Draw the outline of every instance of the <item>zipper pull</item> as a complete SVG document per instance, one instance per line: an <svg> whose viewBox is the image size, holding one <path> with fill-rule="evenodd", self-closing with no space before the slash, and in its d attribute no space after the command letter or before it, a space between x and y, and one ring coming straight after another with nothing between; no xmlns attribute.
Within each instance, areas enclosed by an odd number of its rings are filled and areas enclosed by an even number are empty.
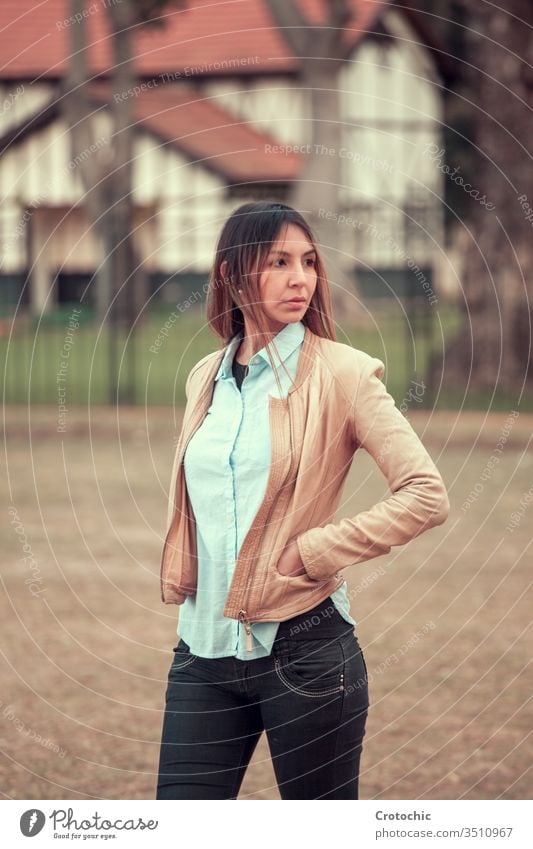
<svg viewBox="0 0 533 849"><path fill-rule="evenodd" d="M240 622L244 625L246 634L246 640L245 642L247 651L253 651L253 642L250 622L246 618L246 610L240 610L239 614L239 618Z"/></svg>

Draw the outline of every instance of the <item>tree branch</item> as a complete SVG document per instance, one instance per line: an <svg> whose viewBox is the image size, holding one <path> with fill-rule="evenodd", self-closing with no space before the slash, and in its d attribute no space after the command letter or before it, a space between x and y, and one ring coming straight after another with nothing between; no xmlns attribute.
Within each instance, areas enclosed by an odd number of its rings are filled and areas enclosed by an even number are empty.
<svg viewBox="0 0 533 849"><path fill-rule="evenodd" d="M91 107L88 88L89 84L88 51L84 0L70 0L70 9L72 16L76 16L76 25L70 27L71 45L72 54L65 80L62 115L69 126L71 159L75 159L78 153L92 149L95 139L91 119ZM98 184L101 176L101 168L92 156L79 157L79 169L84 185L88 189ZM87 199L90 214L95 212L95 200L91 193Z"/></svg>
<svg viewBox="0 0 533 849"><path fill-rule="evenodd" d="M322 47L322 55L333 58L340 59L344 59L346 51L343 36L345 29L349 22L352 16L352 10L348 0L331 0L326 6L328 13L326 21L322 31L324 43Z"/></svg>
<svg viewBox="0 0 533 849"><path fill-rule="evenodd" d="M268 8L276 26L281 32L296 56L299 57L304 57L308 54L309 46L309 29L311 25L303 13L295 0L266 0Z"/></svg>

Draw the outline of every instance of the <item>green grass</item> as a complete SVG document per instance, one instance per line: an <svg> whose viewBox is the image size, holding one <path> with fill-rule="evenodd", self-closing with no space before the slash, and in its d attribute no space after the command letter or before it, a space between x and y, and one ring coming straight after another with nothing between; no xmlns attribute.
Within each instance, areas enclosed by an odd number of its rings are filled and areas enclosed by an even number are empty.
<svg viewBox="0 0 533 849"><path fill-rule="evenodd" d="M71 308L52 313L43 320L21 324L9 343L7 336L9 325L4 321L0 338L0 358L4 380L3 395L6 403L58 404L61 385L66 388L66 406L85 405L104 405L116 400L152 405L182 405L184 401L184 384L191 367L203 356L222 344L207 327L201 310L190 309L171 324L159 347L151 351L173 308L165 307L148 315L130 339L122 332L100 331L85 309L79 327L72 332L73 340L66 363L65 384L57 383ZM338 340L352 345L382 359L386 365L385 383L399 404L405 398L412 379L423 379L431 347L440 350L444 342L458 332L460 316L453 306L440 307L438 314L433 315L432 335L428 337L426 324L411 320L408 324L398 311L370 306L376 329L343 328L337 331ZM466 402L459 394L449 393L439 399L439 407L486 408L487 396L470 394ZM112 392L108 362L113 349L118 379ZM500 395L491 405L495 408L508 409L515 401ZM433 403L429 390L424 402Z"/></svg>

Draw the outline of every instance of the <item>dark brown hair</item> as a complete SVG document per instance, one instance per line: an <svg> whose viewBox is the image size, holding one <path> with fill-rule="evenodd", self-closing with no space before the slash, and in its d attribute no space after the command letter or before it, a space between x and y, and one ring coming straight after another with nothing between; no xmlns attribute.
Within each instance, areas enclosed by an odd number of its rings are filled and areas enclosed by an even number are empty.
<svg viewBox="0 0 533 849"><path fill-rule="evenodd" d="M219 236L214 263L210 275L207 294L206 317L210 328L226 343L244 328L244 311L248 312L251 323L259 328L263 325L259 279L271 247L278 239L283 226L291 223L301 228L316 251L317 284L311 301L302 320L315 334L336 341L331 305L331 299L324 264L317 247L317 240L309 225L300 213L291 207L281 203L262 201L243 204L232 213L225 223ZM225 260L228 266L226 275L221 274L221 265ZM240 296L238 289L244 289Z"/></svg>

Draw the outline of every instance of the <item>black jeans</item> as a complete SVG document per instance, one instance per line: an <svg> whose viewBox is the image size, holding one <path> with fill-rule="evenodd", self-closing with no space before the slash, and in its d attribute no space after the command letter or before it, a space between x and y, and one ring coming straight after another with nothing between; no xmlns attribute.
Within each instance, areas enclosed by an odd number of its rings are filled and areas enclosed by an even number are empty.
<svg viewBox="0 0 533 849"><path fill-rule="evenodd" d="M246 770L262 731L266 733L281 799L358 799L359 766L369 704L366 663L355 633L351 630L336 638L295 639L281 627L270 656L244 662L233 657L210 659L194 656L182 638L178 644L169 672L160 754L156 799L236 799Z"/></svg>

